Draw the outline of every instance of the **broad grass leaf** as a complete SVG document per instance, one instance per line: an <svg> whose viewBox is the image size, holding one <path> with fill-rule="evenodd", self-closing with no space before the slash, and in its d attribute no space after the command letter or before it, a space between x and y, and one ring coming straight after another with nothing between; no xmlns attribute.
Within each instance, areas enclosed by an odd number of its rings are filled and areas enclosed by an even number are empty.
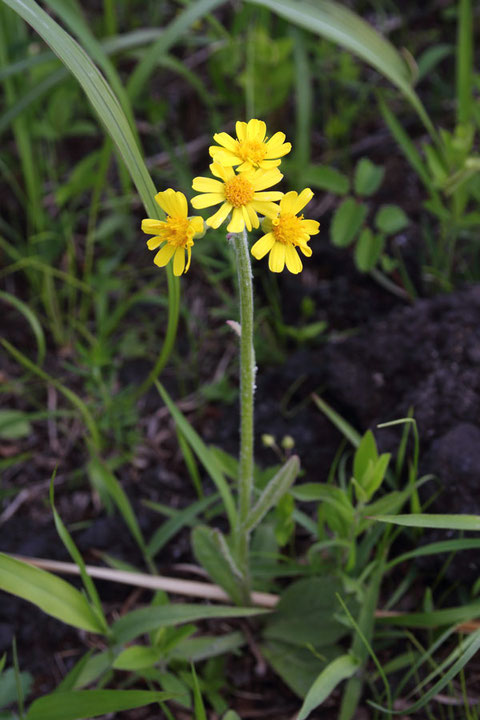
<svg viewBox="0 0 480 720"><path fill-rule="evenodd" d="M348 627L335 619L335 613L341 612L341 607L337 598L337 593L343 593L342 583L336 578L324 575L324 577L306 578L293 583L283 592L273 614L268 620L264 630L264 638L271 640L277 640L304 647L310 644L318 648L331 645L350 632Z"/></svg>
<svg viewBox="0 0 480 720"><path fill-rule="evenodd" d="M480 531L480 516L463 514L453 514L449 515L443 514L419 514L397 515L389 515L377 514L372 519L383 522L409 527L432 528L437 529L469 531Z"/></svg>
<svg viewBox="0 0 480 720"><path fill-rule="evenodd" d="M236 566L225 540L220 531L206 526L199 526L194 529L191 536L193 552L197 560L208 573L214 582L221 586L237 606L245 603L245 587L240 572Z"/></svg>
<svg viewBox="0 0 480 720"><path fill-rule="evenodd" d="M52 574L4 554L0 552L0 589L22 598L32 603L48 614L72 626L95 633L103 634L104 630L101 622L82 594L75 588L68 583Z"/></svg>
<svg viewBox="0 0 480 720"><path fill-rule="evenodd" d="M214 606L186 604L154 606L134 610L121 618L112 625L111 630L114 638L121 643L126 643L141 635L158 629L162 627L169 627L205 619L212 619L246 617L265 614L265 610L257 608L245 608L220 605Z"/></svg>
<svg viewBox="0 0 480 720"><path fill-rule="evenodd" d="M33 702L26 716L26 720L86 720L103 715L132 709L155 703L159 703L172 698L172 693L134 690L81 690L79 691L54 692L48 695L44 696Z"/></svg>
<svg viewBox="0 0 480 720"><path fill-rule="evenodd" d="M156 386L162 398L169 410L175 422L201 462L209 474L215 484L224 504L225 511L229 520L231 528L235 528L237 515L233 498L230 488L225 479L216 458L174 403L163 386L157 382Z"/></svg>
<svg viewBox="0 0 480 720"><path fill-rule="evenodd" d="M22 411L14 409L2 409L0 412L0 438L6 440L13 440L23 438L29 436L32 432L32 427L28 419L28 415Z"/></svg>
<svg viewBox="0 0 480 720"><path fill-rule="evenodd" d="M341 681L351 677L359 668L359 662L351 655L347 654L339 657L332 661L320 674L310 689L300 710L298 716L298 720L305 720L315 708L322 704Z"/></svg>
<svg viewBox="0 0 480 720"><path fill-rule="evenodd" d="M297 646L277 640L269 640L261 645L262 653L276 672L294 693L303 699L312 685L327 663L342 654L341 648L335 645L324 647L318 650L312 647L303 647Z"/></svg>
<svg viewBox="0 0 480 720"><path fill-rule="evenodd" d="M120 653L113 663L112 668L119 670L136 671L151 667L157 663L164 653L163 649L142 645L135 645L125 649L124 651Z"/></svg>
<svg viewBox="0 0 480 720"><path fill-rule="evenodd" d="M285 19L309 31L324 37L356 55L369 64L398 87L414 107L430 133L435 136L435 130L419 98L412 87L412 75L406 62L391 43L383 37L369 24L342 3L329 0L248 0L253 4L268 8Z"/></svg>
<svg viewBox="0 0 480 720"><path fill-rule="evenodd" d="M125 492L117 479L108 466L97 457L92 457L88 465L88 472L94 484L106 491L116 505L133 537L136 541L143 553L146 554L146 545L141 530L134 512L129 500Z"/></svg>

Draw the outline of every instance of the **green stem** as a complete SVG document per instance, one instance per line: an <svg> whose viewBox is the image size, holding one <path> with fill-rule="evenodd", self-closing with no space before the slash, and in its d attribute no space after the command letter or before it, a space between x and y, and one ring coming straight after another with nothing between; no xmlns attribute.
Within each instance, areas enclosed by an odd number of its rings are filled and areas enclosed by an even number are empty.
<svg viewBox="0 0 480 720"><path fill-rule="evenodd" d="M253 420L255 380L255 356L253 338L253 298L252 275L247 233L245 229L241 234L236 235L234 241L237 263L237 269L239 293L241 334L240 339L240 447L238 489L238 522L236 542L236 552L239 568L244 578L247 594L249 589L249 533L244 530L251 506L253 483L253 451L254 443Z"/></svg>

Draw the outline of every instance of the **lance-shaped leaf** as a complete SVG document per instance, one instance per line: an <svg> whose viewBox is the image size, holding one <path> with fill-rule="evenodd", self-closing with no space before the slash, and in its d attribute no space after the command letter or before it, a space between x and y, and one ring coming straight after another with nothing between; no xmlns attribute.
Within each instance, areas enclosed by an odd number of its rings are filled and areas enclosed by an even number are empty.
<svg viewBox="0 0 480 720"><path fill-rule="evenodd" d="M273 478L269 482L261 494L257 502L250 512L247 518L244 530L248 533L256 527L271 508L278 502L294 483L298 475L300 467L300 462L298 456L294 455L287 461Z"/></svg>
<svg viewBox="0 0 480 720"><path fill-rule="evenodd" d="M192 546L195 557L208 573L214 582L222 587L237 605L246 604L245 587L242 575L233 558L224 536L219 530L209 528L205 526L199 526L192 531Z"/></svg>
<svg viewBox="0 0 480 720"><path fill-rule="evenodd" d="M84 596L75 588L65 581L45 571L27 564L0 552L0 589L24 599L34 604L48 614L68 624L91 632L104 634L104 627Z"/></svg>

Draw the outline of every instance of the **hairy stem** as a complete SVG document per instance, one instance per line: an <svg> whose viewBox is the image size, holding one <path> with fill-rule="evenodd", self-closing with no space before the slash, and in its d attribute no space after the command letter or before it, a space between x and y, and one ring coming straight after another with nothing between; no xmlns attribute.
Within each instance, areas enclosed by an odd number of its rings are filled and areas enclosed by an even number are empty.
<svg viewBox="0 0 480 720"><path fill-rule="evenodd" d="M249 575L249 534L245 529L245 524L251 508L253 484L253 459L254 437L253 422L255 379L255 356L253 338L253 299L252 276L248 240L245 228L242 233L235 236L234 242L237 264L239 294L241 331L240 342L240 447L238 489L238 522L236 542L236 558L241 572L245 580L245 588L248 597L250 584Z"/></svg>

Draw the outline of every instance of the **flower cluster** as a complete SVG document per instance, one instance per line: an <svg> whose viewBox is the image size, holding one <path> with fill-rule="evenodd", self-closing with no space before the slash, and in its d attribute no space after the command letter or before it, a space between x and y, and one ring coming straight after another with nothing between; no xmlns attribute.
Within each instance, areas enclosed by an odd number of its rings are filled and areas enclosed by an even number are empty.
<svg viewBox="0 0 480 720"><path fill-rule="evenodd" d="M200 194L192 198L191 204L196 210L221 205L206 221L207 227L218 228L228 218L227 232L235 233L259 228L259 215L264 217L262 224L265 234L252 246L251 253L258 260L269 254L269 267L272 272L282 272L285 267L294 275L302 271L303 267L297 248L308 258L313 254L308 244L311 236L319 233L319 222L312 220L305 220L301 212L314 195L308 187L299 193L293 191L286 193L270 189L284 178L278 168L282 157L291 151L291 144L285 141L285 133L277 132L268 140L264 121L252 119L248 122L236 122L236 139L224 132L213 135L215 144L208 149L212 159L210 170L214 177L195 177L191 187ZM163 267L173 258L173 271L176 276L188 270L194 238L201 236L204 231L203 219L199 216L189 217L186 198L182 193L169 189L157 194L155 199L167 215L166 221L147 219L142 222L142 231L155 235L147 241L149 249L160 248L153 261Z"/></svg>

